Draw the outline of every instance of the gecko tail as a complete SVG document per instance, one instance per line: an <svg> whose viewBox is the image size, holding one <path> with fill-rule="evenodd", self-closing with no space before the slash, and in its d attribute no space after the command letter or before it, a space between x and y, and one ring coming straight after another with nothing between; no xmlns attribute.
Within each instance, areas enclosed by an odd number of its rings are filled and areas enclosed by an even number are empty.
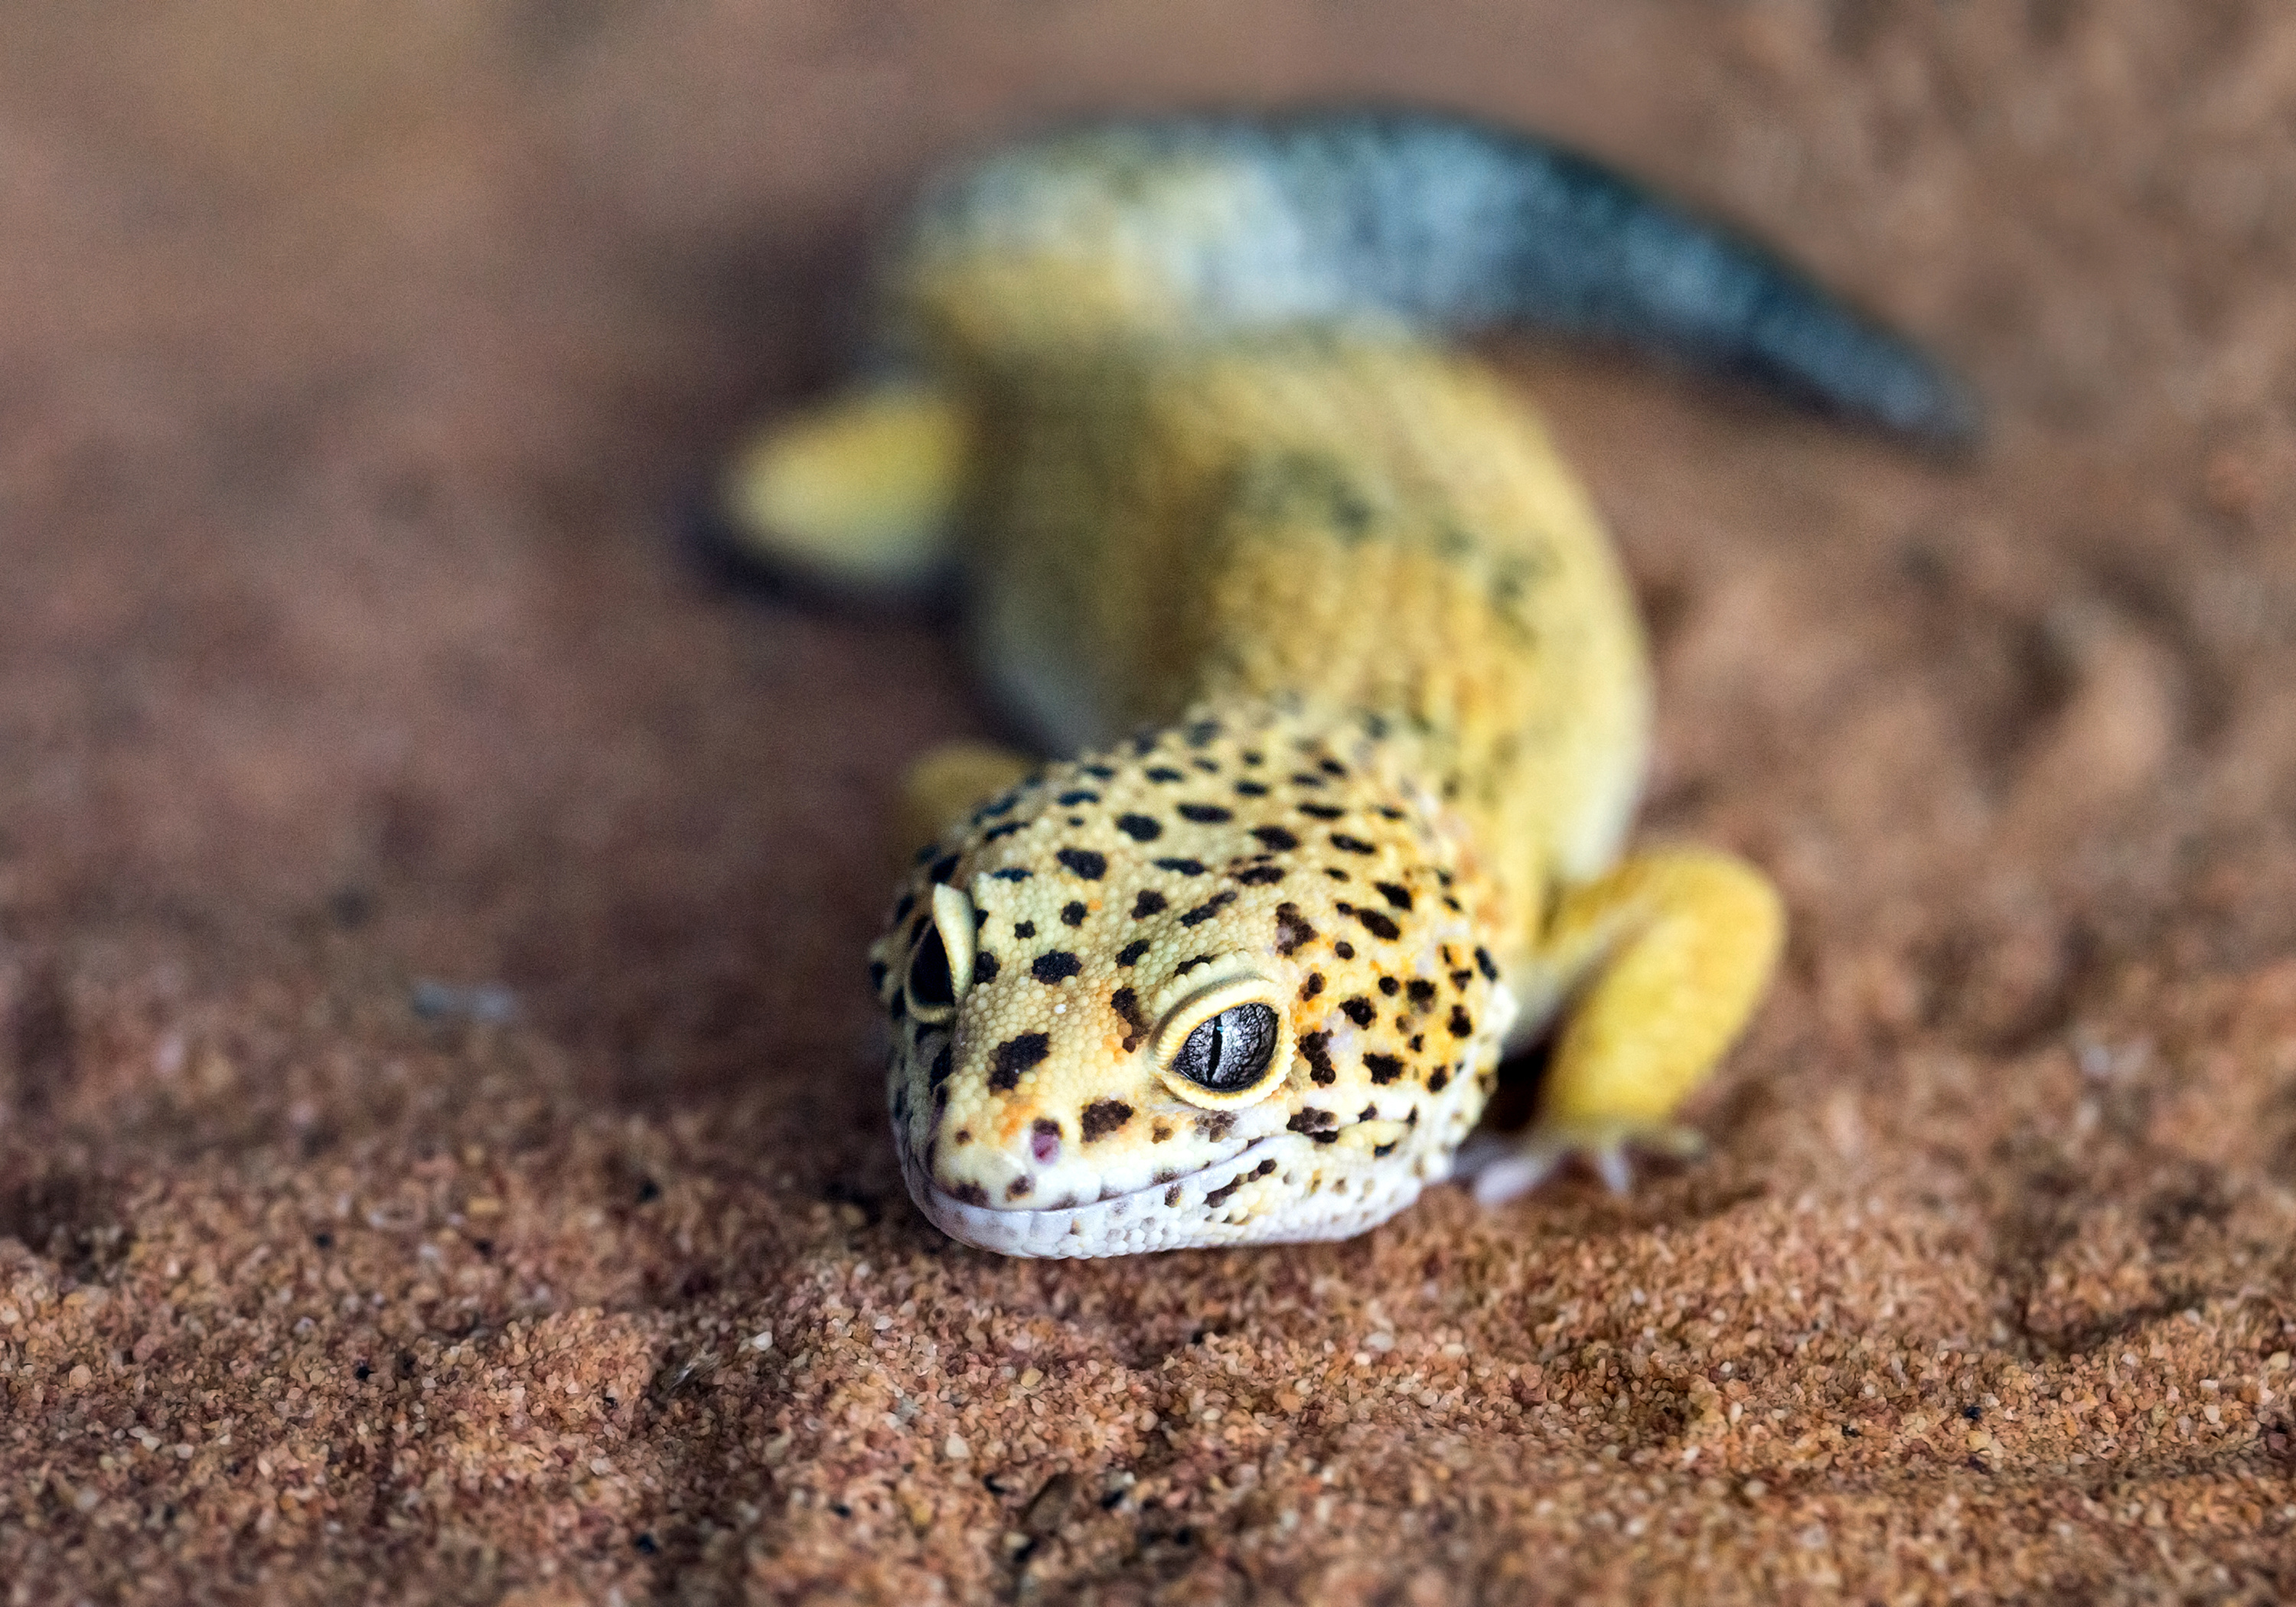
<svg viewBox="0 0 2296 1607"><path fill-rule="evenodd" d="M1616 340L1697 368L1743 376L1821 409L1942 444L1967 442L1980 432L1980 412L1968 389L1914 346L1748 236L1661 198L1591 159L1549 143L1458 117L1407 111L1332 111L1273 119L1190 118L1095 124L1007 149L946 182L920 211L902 256L907 287L945 285L978 305L985 279L969 267L1027 261L1064 271L1080 291L1070 301L1130 333L1220 336L1259 326L1380 316L1446 332L1520 326Z"/></svg>

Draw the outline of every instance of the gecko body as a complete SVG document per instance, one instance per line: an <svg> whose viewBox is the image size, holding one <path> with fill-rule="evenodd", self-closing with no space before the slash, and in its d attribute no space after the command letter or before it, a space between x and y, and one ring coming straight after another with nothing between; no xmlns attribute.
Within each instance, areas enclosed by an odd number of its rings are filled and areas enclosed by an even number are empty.
<svg viewBox="0 0 2296 1607"><path fill-rule="evenodd" d="M1686 1153L1696 1141L1674 1118L1758 1003L1780 944L1779 901L1751 865L1694 847L1624 851L1650 740L1650 671L1629 591L1595 511L1523 400L1439 333L1511 319L1626 336L1679 357L1749 369L1795 392L1920 433L1964 430L1966 405L1919 357L1748 246L1549 146L1439 118L1334 117L1278 125L1188 121L1085 129L990 159L927 200L891 263L888 348L907 371L767 435L736 482L750 524L778 553L882 576L956 555L975 657L1001 696L1066 757L1046 765L968 745L927 758L908 789L917 851L871 966L891 1031L890 1112L906 1183L925 1215L960 1241L1015 1255L1070 1256L1349 1236L1388 1218L1450 1171L1509 1048L1554 1029L1554 1061L1529 1136L1480 1172L1478 1193L1502 1200L1577 1152L1617 1181L1629 1145Z"/></svg>

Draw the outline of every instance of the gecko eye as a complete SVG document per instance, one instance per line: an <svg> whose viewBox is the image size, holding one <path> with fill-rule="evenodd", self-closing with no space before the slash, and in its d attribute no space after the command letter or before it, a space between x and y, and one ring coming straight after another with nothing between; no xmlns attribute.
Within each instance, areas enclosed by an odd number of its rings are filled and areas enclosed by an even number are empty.
<svg viewBox="0 0 2296 1607"><path fill-rule="evenodd" d="M1267 1070L1275 1044L1276 1024L1274 1012L1263 1004L1235 1005L1196 1027L1183 1043L1171 1068L1176 1073L1214 1092L1231 1093L1255 1086Z"/></svg>
<svg viewBox="0 0 2296 1607"><path fill-rule="evenodd" d="M974 969L977 916L971 900L963 892L943 884L933 889L933 921L911 956L906 980L906 1000L910 1015L923 1024L938 1024L954 1017L956 1003L970 986Z"/></svg>
<svg viewBox="0 0 2296 1607"><path fill-rule="evenodd" d="M1255 1103L1281 1085L1289 1069L1290 1050L1283 1015L1267 1000L1269 985L1254 977L1221 983L1185 1000L1168 1018L1157 1038L1155 1059L1161 1079L1171 1091L1193 1105L1229 1109Z"/></svg>

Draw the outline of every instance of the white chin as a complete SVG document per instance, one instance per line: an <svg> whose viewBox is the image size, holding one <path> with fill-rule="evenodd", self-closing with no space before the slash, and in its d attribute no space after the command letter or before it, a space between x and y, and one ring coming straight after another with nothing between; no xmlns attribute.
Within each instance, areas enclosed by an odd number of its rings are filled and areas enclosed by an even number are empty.
<svg viewBox="0 0 2296 1607"><path fill-rule="evenodd" d="M1354 1188L1341 1185L1307 1198L1292 1193L1264 1203L1253 1181L1260 1166L1272 1160L1279 1182L1285 1165L1313 1166L1312 1143L1291 1133L1264 1137L1214 1164L1170 1182L1084 1205L1053 1209L999 1209L961 1202L934 1185L911 1152L906 1135L897 1123L894 1136L905 1182L916 1206L943 1234L967 1245L1022 1259L1088 1259L1181 1249L1347 1239L1376 1226L1412 1203L1426 1180L1402 1168L1387 1168Z"/></svg>

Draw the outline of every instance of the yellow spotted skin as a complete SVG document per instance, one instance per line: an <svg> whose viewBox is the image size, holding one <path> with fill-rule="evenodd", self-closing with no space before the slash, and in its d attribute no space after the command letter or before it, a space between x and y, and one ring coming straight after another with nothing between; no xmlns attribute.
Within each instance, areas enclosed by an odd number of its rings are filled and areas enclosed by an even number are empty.
<svg viewBox="0 0 2296 1607"><path fill-rule="evenodd" d="M1160 258L1104 229L1096 250L1038 250L1011 239L937 241L928 227L895 273L892 299L939 389L861 393L803 421L805 496L751 486L758 506L861 507L873 453L904 510L919 506L917 463L953 461L940 514L914 516L918 570L951 554L964 572L973 654L993 686L1064 758L1043 766L972 745L928 758L913 775L902 815L919 848L872 960L890 1029L891 1122L909 1190L931 1219L964 1242L1017 1255L1070 1256L1344 1237L1381 1222L1447 1174L1489 1095L1502 1051L1554 1026L1558 1045L1531 1132L1484 1160L1477 1193L1504 1200L1574 1153L1620 1185L1628 1147L1693 1148L1677 1116L1756 1008L1781 944L1780 904L1761 873L1727 855L1676 847L1621 857L1648 751L1650 681L1641 627L1600 519L1524 401L1483 365L1377 316L1190 324ZM1143 181L1161 228L1239 212L1231 175L1158 169ZM865 570L884 572L886 521L854 515ZM837 547L835 528L785 539L809 561ZM854 464L855 496L821 480L835 463Z"/></svg>
<svg viewBox="0 0 2296 1607"><path fill-rule="evenodd" d="M1751 869L1715 854L1618 858L1647 747L1648 674L1630 598L1595 515L1525 406L1479 365L1381 331L1327 329L1026 369L977 392L976 513L965 527L978 656L1010 701L1083 753L983 802L996 764L977 750L928 763L912 811L948 816L918 862L877 960L894 1034L893 1117L910 1185L934 1219L965 1241L1016 1254L1084 1254L1347 1235L1382 1219L1440 1176L1480 1111L1522 1000L1534 1026L1576 996L1537 1128L1485 1174L1501 1193L1574 1149L1612 1167L1623 1144L1685 1147L1672 1111L1706 1074L1753 1006L1777 947L1776 900ZM1155 1028L1205 986L1241 975L1281 1005L1289 1072L1248 1105L1206 1109L1158 1067ZM947 1019L918 1020L906 982L935 927L934 887L959 890L973 909L979 961Z"/></svg>

